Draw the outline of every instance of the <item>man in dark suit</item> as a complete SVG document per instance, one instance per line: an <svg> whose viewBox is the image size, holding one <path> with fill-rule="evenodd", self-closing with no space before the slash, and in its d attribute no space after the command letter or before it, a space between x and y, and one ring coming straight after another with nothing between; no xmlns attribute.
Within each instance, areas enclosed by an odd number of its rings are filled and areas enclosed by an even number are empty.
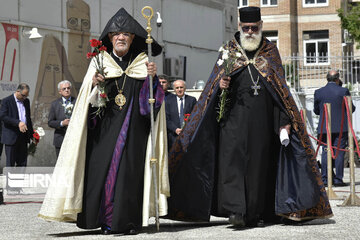
<svg viewBox="0 0 360 240"><path fill-rule="evenodd" d="M71 86L72 88L71 82L67 80L62 80L64 81L59 82L58 86L59 94L62 96L52 102L48 118L48 126L55 129L54 136L53 145L55 146L56 154L58 158L59 153L70 119L73 108L75 104L75 98L71 96Z"/></svg>
<svg viewBox="0 0 360 240"><path fill-rule="evenodd" d="M347 122L346 115L343 123L343 133L341 139L339 139L340 129L341 128L342 106L343 96L350 96L349 90L338 85L339 80L339 74L336 70L331 70L327 75L327 85L315 91L314 98L314 113L321 116L320 117L318 126L317 131L320 136L321 130L322 115L324 110L323 107L324 103L331 103L331 140L333 146L337 146L340 140L340 148L343 149L347 146L348 130L348 126ZM344 152L340 151L337 158L335 160L335 164L336 174L333 174L333 182L335 186L343 186L347 185L343 182L344 160ZM327 185L327 153L324 145L322 149L321 168L322 179L325 185ZM324 121L322 140L323 142L327 142L326 130L325 121ZM353 104L353 111L355 111L355 107ZM333 153L336 154L336 151Z"/></svg>
<svg viewBox="0 0 360 240"><path fill-rule="evenodd" d="M167 96L171 94L168 90L169 86L169 77L167 75L163 74L162 75L158 75L159 81L159 82L161 85L165 94L165 98L166 100Z"/></svg>
<svg viewBox="0 0 360 240"><path fill-rule="evenodd" d="M27 149L27 145L33 137L33 129L32 122L30 116L30 102L27 98L30 90L28 84L21 83L18 87L16 92L7 97L2 100L2 105L0 111L0 120L2 120L4 124L3 125L1 141L5 145L6 159L7 157L6 165L7 167L22 166L27 166L27 157L28 153Z"/></svg>
<svg viewBox="0 0 360 240"><path fill-rule="evenodd" d="M168 139L168 144L169 150L174 143L177 136L181 133L184 122L184 114L190 114L193 108L196 103L196 98L185 94L186 86L185 81L181 80L177 80L173 82L173 87L175 91L176 95L171 94L167 97L165 102L166 110L167 129Z"/></svg>

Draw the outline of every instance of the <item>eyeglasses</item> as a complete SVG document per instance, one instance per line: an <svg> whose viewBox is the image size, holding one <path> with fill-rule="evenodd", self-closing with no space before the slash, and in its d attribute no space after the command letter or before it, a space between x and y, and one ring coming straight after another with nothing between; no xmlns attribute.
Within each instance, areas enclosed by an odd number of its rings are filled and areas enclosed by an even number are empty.
<svg viewBox="0 0 360 240"><path fill-rule="evenodd" d="M72 88L70 87L65 87L61 89L62 91L69 90Z"/></svg>
<svg viewBox="0 0 360 240"><path fill-rule="evenodd" d="M256 32L259 31L259 26L243 26L242 28L243 32L249 32L251 28L252 32Z"/></svg>
<svg viewBox="0 0 360 240"><path fill-rule="evenodd" d="M116 37L114 36L119 37L121 36L119 35L124 35L122 36L126 38L130 37L130 33L124 32L111 32L110 35L112 37Z"/></svg>
<svg viewBox="0 0 360 240"><path fill-rule="evenodd" d="M21 98L27 98L28 96L28 94L23 94L19 91L18 90L19 94L23 97Z"/></svg>

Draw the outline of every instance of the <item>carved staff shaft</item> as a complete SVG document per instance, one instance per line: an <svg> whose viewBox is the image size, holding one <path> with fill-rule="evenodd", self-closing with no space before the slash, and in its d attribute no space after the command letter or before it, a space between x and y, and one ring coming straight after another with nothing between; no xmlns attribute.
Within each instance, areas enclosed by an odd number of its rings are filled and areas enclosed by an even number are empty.
<svg viewBox="0 0 360 240"><path fill-rule="evenodd" d="M155 147L154 124L154 106L155 100L153 94L153 78L150 74L149 77L149 86L150 96L149 100L150 108L151 133L151 161L150 159L151 166L153 183L154 187L155 203L155 209L156 225L158 232L159 230L159 212L158 189L157 166L157 160L155 154ZM151 37L151 19L153 16L153 9L149 6L145 6L142 10L142 14L147 21L147 26L146 30L148 33L147 37L146 42L148 45L148 54L149 62L151 62L152 49L151 46L153 40ZM143 12L147 9L151 10L150 11L150 15L147 15Z"/></svg>

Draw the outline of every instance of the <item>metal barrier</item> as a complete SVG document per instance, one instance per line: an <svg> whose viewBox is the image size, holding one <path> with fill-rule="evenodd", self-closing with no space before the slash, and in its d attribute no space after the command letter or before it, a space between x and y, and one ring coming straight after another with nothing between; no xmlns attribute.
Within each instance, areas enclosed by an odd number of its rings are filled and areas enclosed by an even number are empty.
<svg viewBox="0 0 360 240"><path fill-rule="evenodd" d="M313 138L318 142L318 146L315 155L317 155L320 145L327 145L326 152L327 150L327 165L328 187L327 192L329 199L334 200L340 199L335 193L332 188L332 159L335 159L340 151L349 151L350 162L349 166L350 170L350 195L346 199L341 206L360 206L360 199L355 193L355 165L354 156L355 152L360 156L360 152L356 137L353 129L352 120L352 103L351 96L345 96L343 100L342 106L342 115L340 135L339 138L341 138L343 127L344 114L345 110L344 105L346 109L348 125L348 143L349 145L348 150L339 148L339 144L335 147L332 146L331 135L331 105L328 103L324 104L324 108L322 120L326 119L326 124L327 144L322 142L322 126L321 129L320 140L314 137L309 134L309 137ZM305 124L306 118L303 111L301 111L302 120ZM333 149L337 149L337 153L335 156ZM356 152L354 145L354 138L356 145ZM324 125L322 121L321 126Z"/></svg>
<svg viewBox="0 0 360 240"><path fill-rule="evenodd" d="M348 132L349 155L350 163L349 162L350 171L350 194L347 198L343 203L342 206L360 206L360 199L355 193L355 172L354 165L355 167L354 156L355 152L354 151L354 136L356 140L356 137L352 134L354 134L354 132L352 128L352 104L351 97L349 96L344 99L348 102L347 103L348 121L350 130ZM358 146L357 144L357 151L359 151Z"/></svg>
<svg viewBox="0 0 360 240"><path fill-rule="evenodd" d="M296 54L289 56L282 57L285 72L285 76L288 83L289 87L294 89L298 93L304 93L307 88L317 88L323 86L326 82L326 75L330 69L338 70L340 74L340 77L345 87L349 88L350 92L358 93L360 89L359 82L360 84L360 56L356 56L348 53L344 53L344 56L303 56ZM317 60L322 58L322 61Z"/></svg>
<svg viewBox="0 0 360 240"><path fill-rule="evenodd" d="M327 136L327 140L328 146L326 149L327 153L327 165L328 187L327 191L328 197L330 200L338 200L339 198L335 193L332 188L332 163L331 140L331 105L330 103L326 103L325 105L324 103L324 111L326 115Z"/></svg>

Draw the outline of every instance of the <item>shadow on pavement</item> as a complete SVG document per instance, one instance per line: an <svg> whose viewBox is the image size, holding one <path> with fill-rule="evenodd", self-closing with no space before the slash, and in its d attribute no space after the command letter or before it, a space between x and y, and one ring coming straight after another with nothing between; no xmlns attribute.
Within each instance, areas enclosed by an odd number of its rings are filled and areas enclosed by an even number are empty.
<svg viewBox="0 0 360 240"><path fill-rule="evenodd" d="M100 235L102 234L100 229L96 230L84 231L68 232L63 233L47 234L47 235L51 237L60 237L58 238L65 237L73 237L78 236L95 235Z"/></svg>
<svg viewBox="0 0 360 240"><path fill-rule="evenodd" d="M154 223L147 227L142 228L139 234L154 234L164 232L177 232L184 231L197 228L205 228L209 227L225 225L229 225L227 228L229 229L233 229L233 231L242 231L252 229L255 227L245 227L241 228L235 227L229 224L227 220L222 221L200 222L186 222L164 223L160 224L160 231L158 232ZM273 225L288 226L305 226L330 224L334 224L337 222L332 219L317 219L313 220L298 222L293 221L280 223L269 224L265 224L265 228ZM64 237L69 237L97 235L102 235L101 231L99 228L98 230L82 231L81 230L74 232L57 233L53 234L47 234L48 236L53 237L59 238ZM119 236L124 234L113 234L113 236Z"/></svg>
<svg viewBox="0 0 360 240"><path fill-rule="evenodd" d="M265 228L268 227L275 225L284 226L313 226L317 225L334 224L336 223L336 221L332 219L315 219L313 220L308 220L297 222L298 221L284 220L280 220L283 222L279 223L265 223ZM252 229L258 227L241 227L230 226L226 227L229 229L233 229L233 231L242 231Z"/></svg>
<svg viewBox="0 0 360 240"><path fill-rule="evenodd" d="M196 228L203 228L217 226L223 225L227 225L229 224L227 220L223 220L225 221L221 221L201 222L184 222L166 223L160 224L160 231L158 232L176 232L183 231ZM154 224L151 226L143 228L142 232L149 234L151 234L158 233Z"/></svg>
<svg viewBox="0 0 360 240"><path fill-rule="evenodd" d="M165 223L160 224L160 230L159 232L156 230L156 226L153 224L147 227L142 228L142 229L139 233L139 234L143 233L148 234L153 234L157 233L162 232L176 232L183 231L196 228L201 228L210 227L230 224L225 220L223 221L201 222L202 223L192 222L187 222ZM46 234L51 237L59 237L57 238L66 237L71 237L91 235L102 235L101 230L97 229L98 230L82 231L81 230L74 232L66 232L64 233ZM118 234L116 233L111 235L116 236L117 236L124 235L120 233Z"/></svg>
<svg viewBox="0 0 360 240"><path fill-rule="evenodd" d="M321 219L307 220L298 222L294 221L289 222L291 223L286 222L280 225L287 226L285 225L298 226L307 226L318 225L335 224L336 222L335 220L326 218L325 219Z"/></svg>

